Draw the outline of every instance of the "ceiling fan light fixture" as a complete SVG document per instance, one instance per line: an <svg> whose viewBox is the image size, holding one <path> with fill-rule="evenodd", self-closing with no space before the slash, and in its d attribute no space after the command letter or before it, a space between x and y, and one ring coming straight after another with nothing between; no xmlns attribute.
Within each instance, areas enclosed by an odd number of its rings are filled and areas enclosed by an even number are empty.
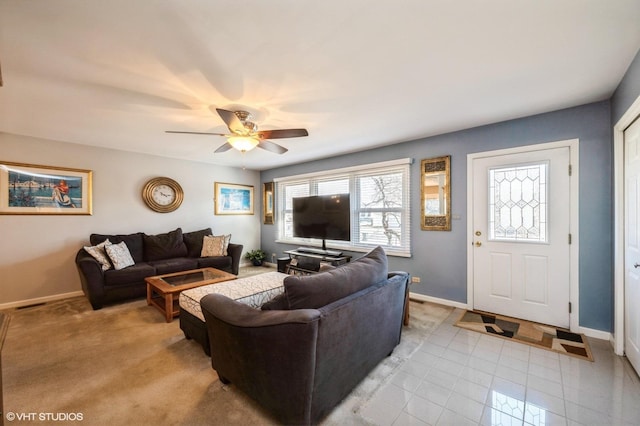
<svg viewBox="0 0 640 426"><path fill-rule="evenodd" d="M230 136L227 141L234 148L242 152L246 152L251 150L255 148L259 144L259 140L257 138L249 136Z"/></svg>

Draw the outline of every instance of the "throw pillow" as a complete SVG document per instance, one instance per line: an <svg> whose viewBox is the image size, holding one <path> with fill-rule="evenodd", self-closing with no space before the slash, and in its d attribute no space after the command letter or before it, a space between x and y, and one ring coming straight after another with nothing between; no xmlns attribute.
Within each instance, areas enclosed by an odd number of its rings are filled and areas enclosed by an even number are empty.
<svg viewBox="0 0 640 426"><path fill-rule="evenodd" d="M384 280L388 278L388 263L386 254L381 247L377 247L366 255L352 262L328 271L312 275L300 276L289 276L284 279L285 292L290 309L317 309Z"/></svg>
<svg viewBox="0 0 640 426"><path fill-rule="evenodd" d="M105 246L109 245L112 243L107 239L100 244L93 246L84 246L84 250L86 251L94 258L99 262L103 271L105 271L111 268L111 263L105 250Z"/></svg>
<svg viewBox="0 0 640 426"><path fill-rule="evenodd" d="M119 270L135 264L127 246L124 241L117 244L112 244L105 246L105 249L114 266L114 270Z"/></svg>
<svg viewBox="0 0 640 426"><path fill-rule="evenodd" d="M143 235L144 245L145 260L150 261L162 260L172 258L183 257L187 255L187 247L184 242L181 227L175 230L167 233L154 235Z"/></svg>
<svg viewBox="0 0 640 426"><path fill-rule="evenodd" d="M223 255L226 256L228 255L228 246L230 242L231 236L231 234L227 234L229 235L223 235L222 237L224 238L223 245Z"/></svg>
<svg viewBox="0 0 640 426"><path fill-rule="evenodd" d="M201 257L218 256L223 256L225 251L224 242L226 237L222 236L205 236L203 239L203 245L201 255Z"/></svg>
<svg viewBox="0 0 640 426"><path fill-rule="evenodd" d="M187 248L187 257L198 257L201 255L204 237L212 235L211 227L197 231L183 233L183 239Z"/></svg>
<svg viewBox="0 0 640 426"><path fill-rule="evenodd" d="M136 263L143 262L144 260L144 246L143 233L138 231L138 233L122 235L121 234L113 235L91 234L90 237L90 241L91 245L96 245L108 239L113 245L124 241L132 257Z"/></svg>

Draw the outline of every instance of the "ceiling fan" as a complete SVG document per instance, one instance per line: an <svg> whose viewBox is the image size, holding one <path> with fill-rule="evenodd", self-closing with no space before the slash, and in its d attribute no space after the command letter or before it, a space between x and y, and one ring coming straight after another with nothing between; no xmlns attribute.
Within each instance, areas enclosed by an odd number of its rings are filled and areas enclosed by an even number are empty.
<svg viewBox="0 0 640 426"><path fill-rule="evenodd" d="M230 130L231 134L202 132L178 131L166 131L166 133L194 134L203 135L215 135L227 137L227 142L215 150L215 153L221 153L233 148L243 152L249 151L256 147L280 154L284 154L288 149L268 140L269 139L290 138L308 136L308 131L303 129L258 130L257 124L251 121L251 114L246 111L233 111L217 108L215 109Z"/></svg>

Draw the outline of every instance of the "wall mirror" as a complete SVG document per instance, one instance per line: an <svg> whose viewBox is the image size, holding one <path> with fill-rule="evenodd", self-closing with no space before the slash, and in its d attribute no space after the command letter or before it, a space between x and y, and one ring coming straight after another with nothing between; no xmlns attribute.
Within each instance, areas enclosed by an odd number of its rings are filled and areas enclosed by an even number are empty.
<svg viewBox="0 0 640 426"><path fill-rule="evenodd" d="M274 224L274 182L263 183L263 224Z"/></svg>
<svg viewBox="0 0 640 426"><path fill-rule="evenodd" d="M451 231L450 192L450 156L444 156L430 159L425 159L421 161L421 229L431 231Z"/></svg>

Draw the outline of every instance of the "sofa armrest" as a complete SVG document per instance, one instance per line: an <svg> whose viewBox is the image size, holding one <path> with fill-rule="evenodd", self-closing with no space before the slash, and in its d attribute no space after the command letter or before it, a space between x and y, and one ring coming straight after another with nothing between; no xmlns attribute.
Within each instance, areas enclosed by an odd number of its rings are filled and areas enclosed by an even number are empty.
<svg viewBox="0 0 640 426"><path fill-rule="evenodd" d="M94 310L102 308L104 295L104 272L100 263L83 249L80 249L77 254L75 260L79 275L83 291L88 298Z"/></svg>
<svg viewBox="0 0 640 426"><path fill-rule="evenodd" d="M402 276L406 276L408 279L409 275L407 272L403 271L389 271L388 274L388 278L391 278L399 275Z"/></svg>
<svg viewBox="0 0 640 426"><path fill-rule="evenodd" d="M204 315L211 348L211 363L224 383L230 382L277 416L278 420L286 424L309 424L311 406L310 402L314 381L317 339L320 319L320 314L318 310L262 311L240 303L218 294L210 294L201 299L201 307Z"/></svg>
<svg viewBox="0 0 640 426"><path fill-rule="evenodd" d="M231 274L238 275L239 270L239 266L242 255L243 245L230 243L229 242L227 250L228 255L232 257L232 269Z"/></svg>

